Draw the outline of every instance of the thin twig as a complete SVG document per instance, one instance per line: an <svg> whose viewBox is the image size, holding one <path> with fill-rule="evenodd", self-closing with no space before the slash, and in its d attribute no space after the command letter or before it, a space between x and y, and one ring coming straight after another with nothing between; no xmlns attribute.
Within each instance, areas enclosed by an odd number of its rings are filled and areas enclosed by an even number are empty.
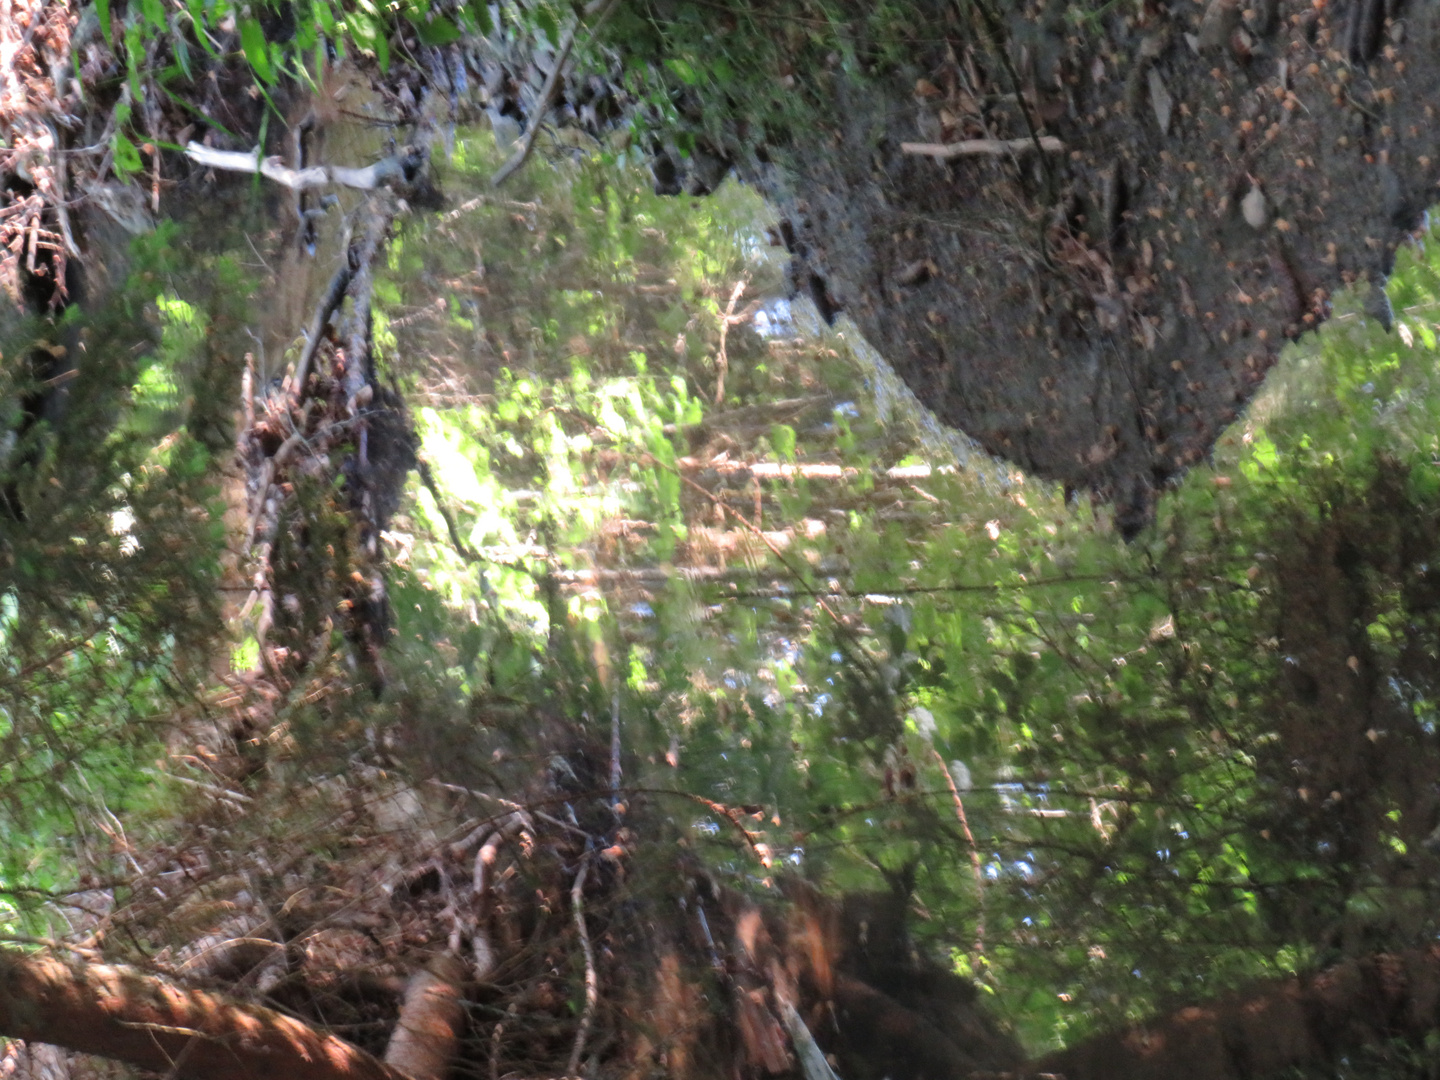
<svg viewBox="0 0 1440 1080"><path fill-rule="evenodd" d="M553 67L546 80L531 117L531 122L518 150L492 177L492 186L499 186L523 166L532 152L543 118L551 107L566 64L575 43L576 33L583 17L598 14L590 32L595 33L616 5L617 0L592 0L572 26L566 30L554 59Z"/></svg>
<svg viewBox="0 0 1440 1080"><path fill-rule="evenodd" d="M491 905L491 891L490 870L496 860L500 846L515 832L532 827L528 813L516 811L499 823L477 853L474 865L472 884L477 907L475 932L472 937L472 949L475 964L474 977L479 982L485 982L496 967L497 959L494 947L490 940L488 927ZM469 837L452 847L452 853L459 853L468 841Z"/></svg>
<svg viewBox="0 0 1440 1080"><path fill-rule="evenodd" d="M941 769L952 796L958 820L968 843L973 873L976 881L978 910L975 947L976 971L984 961L984 877L975 839L971 831L959 791L948 766L937 749L931 745L930 750Z"/></svg>
<svg viewBox="0 0 1440 1080"><path fill-rule="evenodd" d="M586 971L585 980L585 1004L565 1075L569 1078L578 1077L579 1064L593 1019L598 997L598 977L596 971L593 952L584 916L583 901L583 890L589 867L588 858L582 863L571 891L571 896L575 922L580 938Z"/></svg>
<svg viewBox="0 0 1440 1080"><path fill-rule="evenodd" d="M71 952L91 962L101 959L102 955L98 950L46 937L40 937L24 935L0 934L0 942L41 947L52 950L61 950Z"/></svg>
<svg viewBox="0 0 1440 1080"><path fill-rule="evenodd" d="M714 402L717 407L724 401L724 384L728 366L728 360L726 350L726 341L729 327L732 325L734 309L746 286L748 280L742 277L734 287L721 323L717 359L717 378Z"/></svg>
<svg viewBox="0 0 1440 1080"><path fill-rule="evenodd" d="M416 467L423 484L429 490L446 525L452 545L456 551L467 562L477 563L486 561L464 541L460 534L457 522L442 495L428 462L423 458L417 458Z"/></svg>
<svg viewBox="0 0 1440 1080"><path fill-rule="evenodd" d="M492 801L512 811L522 811L530 814L535 818L585 839L593 839L590 833L557 817L536 809L492 794L448 783L432 778L428 783L446 790ZM463 845L468 849L473 839Z"/></svg>
<svg viewBox="0 0 1440 1080"><path fill-rule="evenodd" d="M501 1049L503 1034L506 1023L518 1013L518 1003L511 1001L504 1018L497 1022L492 1031L491 1038L489 1065L490 1080L499 1080L499 1058Z"/></svg>
<svg viewBox="0 0 1440 1080"><path fill-rule="evenodd" d="M620 692L617 686L613 693L612 704L610 781L612 807L617 807L619 803L619 788L622 774L621 769L621 727Z"/></svg>
<svg viewBox="0 0 1440 1080"><path fill-rule="evenodd" d="M50 135L55 185L55 196L54 203L58 220L64 240L65 253L69 258L81 258L81 253L73 238L66 200L66 178L64 157L59 151L59 141L58 134L53 124L46 123ZM63 287L62 275L57 273L57 284Z"/></svg>

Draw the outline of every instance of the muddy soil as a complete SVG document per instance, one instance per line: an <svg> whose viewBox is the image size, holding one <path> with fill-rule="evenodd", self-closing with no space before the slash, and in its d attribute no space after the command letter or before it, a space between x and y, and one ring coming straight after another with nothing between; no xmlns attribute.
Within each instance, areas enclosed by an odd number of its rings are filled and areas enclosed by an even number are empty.
<svg viewBox="0 0 1440 1080"><path fill-rule="evenodd" d="M1171 6L1115 7L1100 31L1076 32L1059 5L1018 9L1008 18L1006 57L958 34L923 65L878 87L833 80L834 126L784 154L784 168L758 177L790 216L784 237L796 257L796 285L813 292L822 311L844 308L925 404L990 451L1031 471L1113 500L1120 529L1130 534L1150 519L1157 490L1203 455L1255 390L1285 342L1324 320L1332 293L1349 283L1379 282L1437 194L1440 158L1440 4L1421 0L1257 0L1253 7L1176 0ZM1009 151L941 160L904 150L902 143L1030 138L1058 136L1060 152ZM1372 288L1374 316L1389 318L1383 294Z"/></svg>

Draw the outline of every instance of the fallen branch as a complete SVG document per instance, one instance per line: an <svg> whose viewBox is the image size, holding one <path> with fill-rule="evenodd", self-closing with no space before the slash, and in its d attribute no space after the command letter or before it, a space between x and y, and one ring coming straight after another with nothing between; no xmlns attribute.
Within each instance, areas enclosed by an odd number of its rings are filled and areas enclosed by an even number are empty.
<svg viewBox="0 0 1440 1080"><path fill-rule="evenodd" d="M579 1076L579 1064L593 1019L598 999L598 977L596 971L593 952L584 916L583 901L583 889L589 866L588 859L582 863L571 891L571 895L575 921L580 937L586 972L585 979L585 1004L565 1075L571 1078Z"/></svg>
<svg viewBox="0 0 1440 1080"><path fill-rule="evenodd" d="M790 1035L805 1080L838 1080L812 1034L789 1000L777 994L777 1001L781 1018Z"/></svg>
<svg viewBox="0 0 1440 1080"><path fill-rule="evenodd" d="M980 139L964 140L952 143L902 143L901 148L904 153L945 159L967 156L996 155L1011 153L1019 154L1035 150L1037 141L1027 137L1007 140L995 139ZM1059 138L1052 136L1041 136L1038 140L1039 149L1046 152L1063 152L1066 146Z"/></svg>
<svg viewBox="0 0 1440 1080"><path fill-rule="evenodd" d="M310 365L324 335L325 328L334 312L342 303L352 277L352 271L347 257L333 277L313 316L304 348L297 364L292 386L286 388L286 400L297 400L306 383Z"/></svg>
<svg viewBox="0 0 1440 1080"><path fill-rule="evenodd" d="M277 468L286 462L295 448L305 441L303 434L297 431L289 436L277 450L273 456L266 460L262 470L260 482L257 486L256 499L251 512L246 539L243 550L249 551L253 544L264 508Z"/></svg>
<svg viewBox="0 0 1440 1080"><path fill-rule="evenodd" d="M362 168L325 165L318 165L298 170L290 168L277 156L261 158L259 148L249 152L217 150L192 141L187 146L185 154L199 165L224 171L259 174L296 192L334 185L369 191L393 182L408 183L418 167L419 157L417 150L409 149Z"/></svg>
<svg viewBox="0 0 1440 1080"><path fill-rule="evenodd" d="M517 810L506 817L494 828L477 853L474 865L472 884L477 907L471 945L474 958L474 977L477 982L486 982L497 966L497 955L491 942L488 924L490 916L492 896L490 870L498 856L500 846L517 832L533 827L528 814L522 810ZM480 830L451 847L452 854L461 854Z"/></svg>
<svg viewBox="0 0 1440 1080"><path fill-rule="evenodd" d="M186 989L128 968L108 965L66 963L52 957L0 949L0 1035L106 1057L183 1080L256 1080L261 1077L284 1077L288 1080L411 1080L406 1074L348 1043L269 1009L230 1002L214 994Z"/></svg>

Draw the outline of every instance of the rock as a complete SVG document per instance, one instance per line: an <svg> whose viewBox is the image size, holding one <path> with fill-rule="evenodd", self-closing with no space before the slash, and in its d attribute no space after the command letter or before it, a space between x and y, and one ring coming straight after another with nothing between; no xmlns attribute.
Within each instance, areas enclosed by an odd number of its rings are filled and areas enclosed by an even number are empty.
<svg viewBox="0 0 1440 1080"><path fill-rule="evenodd" d="M502 113L497 109L493 107L486 110L489 117L492 130L498 147L503 150L508 148L518 140L521 134L521 125L513 118Z"/></svg>
<svg viewBox="0 0 1440 1080"><path fill-rule="evenodd" d="M1220 48L1229 44L1231 33L1235 29L1239 16L1239 0L1210 0L1202 18L1198 36L1198 45L1201 50Z"/></svg>
<svg viewBox="0 0 1440 1080"><path fill-rule="evenodd" d="M911 263L900 270L895 277L897 284L907 287L921 284L928 280L936 271L933 262L928 259L923 259Z"/></svg>
<svg viewBox="0 0 1440 1080"><path fill-rule="evenodd" d="M1162 77L1156 69L1151 68L1148 74L1149 88L1152 106L1162 135L1169 133L1173 107L1173 101L1165 85Z"/></svg>
<svg viewBox="0 0 1440 1080"><path fill-rule="evenodd" d="M1244 219L1252 228L1261 229L1266 225L1268 218L1266 199L1259 186L1252 181L1252 185L1249 191L1241 201L1241 209Z"/></svg>

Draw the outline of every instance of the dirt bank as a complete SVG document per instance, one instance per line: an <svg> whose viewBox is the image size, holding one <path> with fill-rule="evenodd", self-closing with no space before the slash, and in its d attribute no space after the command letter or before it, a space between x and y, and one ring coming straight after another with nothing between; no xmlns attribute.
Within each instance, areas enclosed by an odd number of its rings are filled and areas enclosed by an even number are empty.
<svg viewBox="0 0 1440 1080"><path fill-rule="evenodd" d="M1007 63L960 27L912 72L880 85L831 80L834 124L784 152L784 176L770 169L761 178L788 213L799 286L847 313L937 416L1023 468L1115 500L1118 523L1128 532L1148 519L1158 487L1199 458L1255 390L1286 340L1324 321L1332 292L1351 282L1384 280L1397 247L1420 222L1440 178L1440 4L1269 0L1248 9L1180 2L1113 9L1099 34L1077 32L1060 5L1022 8L1007 19ZM904 149L905 142L955 143L962 139L1021 140L1022 148L940 160ZM1029 148L1032 134L1059 137L1063 150L1038 153Z"/></svg>

